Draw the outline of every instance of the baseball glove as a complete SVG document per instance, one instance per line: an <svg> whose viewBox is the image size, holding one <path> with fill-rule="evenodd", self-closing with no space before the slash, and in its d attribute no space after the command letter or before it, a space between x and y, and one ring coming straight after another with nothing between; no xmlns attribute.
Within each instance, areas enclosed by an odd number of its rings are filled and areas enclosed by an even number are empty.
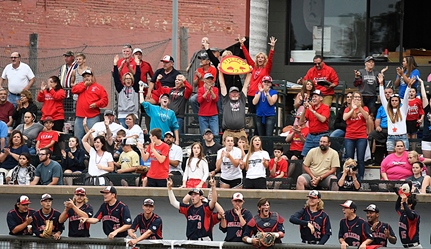
<svg viewBox="0 0 431 249"><path fill-rule="evenodd" d="M258 238L260 243L260 245L267 247L268 247L272 246L275 242L276 238L274 234L270 232L266 233L267 232L259 232L256 234L256 238Z"/></svg>
<svg viewBox="0 0 431 249"><path fill-rule="evenodd" d="M145 176L147 174L148 170L149 170L147 166L136 166L135 173L141 174Z"/></svg>
<svg viewBox="0 0 431 249"><path fill-rule="evenodd" d="M51 220L45 220L45 229L43 231L43 236L46 237L50 237L52 235L53 225L53 221Z"/></svg>

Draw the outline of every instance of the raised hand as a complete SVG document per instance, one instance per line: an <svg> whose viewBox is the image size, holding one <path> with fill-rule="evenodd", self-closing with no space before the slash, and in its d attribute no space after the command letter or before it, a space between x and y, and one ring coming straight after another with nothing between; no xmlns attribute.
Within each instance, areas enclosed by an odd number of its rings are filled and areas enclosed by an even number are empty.
<svg viewBox="0 0 431 249"><path fill-rule="evenodd" d="M268 44L272 47L274 47L277 41L277 39L275 37L271 36L270 38L270 42Z"/></svg>
<svg viewBox="0 0 431 249"><path fill-rule="evenodd" d="M118 65L117 64L119 60L119 55L117 55L119 54L115 55L113 61L114 65Z"/></svg>

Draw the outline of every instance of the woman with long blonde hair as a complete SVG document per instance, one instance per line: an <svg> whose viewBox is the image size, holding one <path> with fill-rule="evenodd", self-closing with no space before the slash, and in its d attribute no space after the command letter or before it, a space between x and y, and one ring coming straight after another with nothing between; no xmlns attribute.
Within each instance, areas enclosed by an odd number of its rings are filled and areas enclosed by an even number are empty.
<svg viewBox="0 0 431 249"><path fill-rule="evenodd" d="M206 181L208 177L209 173L208 163L203 152L203 148L200 142L196 142L192 144L190 156L187 160L186 165L183 176L183 181L182 188L206 188Z"/></svg>
<svg viewBox="0 0 431 249"><path fill-rule="evenodd" d="M262 149L262 144L261 140L259 136L253 136L250 141L250 149L246 156L244 160L244 165L246 172L246 177L244 181L244 188L249 189L266 189L266 170L268 167L270 158L268 152Z"/></svg>

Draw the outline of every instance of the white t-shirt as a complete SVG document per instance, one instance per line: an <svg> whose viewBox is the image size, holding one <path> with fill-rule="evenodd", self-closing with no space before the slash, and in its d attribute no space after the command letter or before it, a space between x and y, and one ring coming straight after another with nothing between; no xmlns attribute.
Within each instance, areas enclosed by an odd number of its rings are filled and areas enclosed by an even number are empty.
<svg viewBox="0 0 431 249"><path fill-rule="evenodd" d="M226 180L229 180L242 179L242 172L240 166L235 167L229 159L225 157L222 158L221 169L221 175L220 177ZM234 148L230 151L230 155L235 159L241 159L242 155L242 151L238 148L236 147L232 147ZM217 151L217 159L218 161L221 157L222 151L226 151L226 148L223 148Z"/></svg>
<svg viewBox="0 0 431 249"><path fill-rule="evenodd" d="M91 128L95 130L96 131L92 134L94 139L100 132L105 132L106 134L106 128L104 122L102 121L103 122L98 122L94 124ZM118 131L122 129L126 131L126 128L125 128L121 125L114 122L110 124L109 123L109 128L112 134L112 137L115 138L117 134Z"/></svg>
<svg viewBox="0 0 431 249"><path fill-rule="evenodd" d="M146 142L144 140L144 134L142 129L139 125L135 125L130 129L126 129L126 136L128 137L134 135L138 135L138 139L137 137L138 142L142 143Z"/></svg>
<svg viewBox="0 0 431 249"><path fill-rule="evenodd" d="M20 65L16 69L12 67L12 64L8 64L3 71L1 78L9 80L8 81L8 91L14 94L20 94L24 88L28 85L30 80L34 78L35 76L31 69L26 63L20 62Z"/></svg>
<svg viewBox="0 0 431 249"><path fill-rule="evenodd" d="M193 157L192 159L191 157L190 168L188 165L190 158L188 159L187 160L185 167L185 171L183 177L183 181L186 181L190 179L200 179L205 181L208 178L209 172L208 164L205 158L201 159L197 168L197 164L199 160L199 158L197 158Z"/></svg>
<svg viewBox="0 0 431 249"><path fill-rule="evenodd" d="M247 173L246 171L246 178L249 179L255 179L263 177L265 178L266 176L266 169L263 164L263 160L265 159L267 160L271 160L267 151L261 150L263 151L257 151L250 155L249 162ZM244 162L246 162L247 155L244 159Z"/></svg>
<svg viewBox="0 0 431 249"><path fill-rule="evenodd" d="M173 167L171 164L169 167L169 172L176 171L181 172L179 173L183 174L182 165L183 153L182 148L175 144L172 144L171 149L170 147L169 158L171 160L178 160L179 162L178 166L177 167Z"/></svg>
<svg viewBox="0 0 431 249"><path fill-rule="evenodd" d="M99 176L110 172L107 171L98 169L96 165L101 165L105 167L108 167L108 162L113 162L113 159L112 154L106 151L104 153L101 157L97 155L96 149L92 148L90 150L89 156L90 154L88 169L88 173L92 176Z"/></svg>

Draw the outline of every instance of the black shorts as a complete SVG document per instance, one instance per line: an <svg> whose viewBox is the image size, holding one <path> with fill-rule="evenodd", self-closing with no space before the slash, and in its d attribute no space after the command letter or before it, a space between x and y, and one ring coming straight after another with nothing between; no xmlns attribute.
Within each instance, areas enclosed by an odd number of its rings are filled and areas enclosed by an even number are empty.
<svg viewBox="0 0 431 249"><path fill-rule="evenodd" d="M284 155L286 155L286 156L289 160L293 157L291 156L295 156L300 160L304 159L303 158L302 154L301 156L302 151L292 151L290 150L284 153Z"/></svg>
<svg viewBox="0 0 431 249"><path fill-rule="evenodd" d="M237 188L242 187L243 184L242 179L243 178L239 178L232 180L228 180L221 178L220 179L219 183L222 184L226 184L230 186L230 188Z"/></svg>
<svg viewBox="0 0 431 249"><path fill-rule="evenodd" d="M384 130L383 128L381 132L374 130L368 135L369 140L375 139L378 143L382 144L385 144L388 136L388 132L386 127Z"/></svg>
<svg viewBox="0 0 431 249"><path fill-rule="evenodd" d="M166 179L155 179L148 177L147 178L147 187L166 187L167 185Z"/></svg>
<svg viewBox="0 0 431 249"><path fill-rule="evenodd" d="M416 120L408 120L406 121L407 129L407 133L410 134L417 134L417 133L419 129L420 125Z"/></svg>
<svg viewBox="0 0 431 249"><path fill-rule="evenodd" d="M247 189L266 189L266 178L260 177L262 178L250 179L245 178L244 181L244 188Z"/></svg>

